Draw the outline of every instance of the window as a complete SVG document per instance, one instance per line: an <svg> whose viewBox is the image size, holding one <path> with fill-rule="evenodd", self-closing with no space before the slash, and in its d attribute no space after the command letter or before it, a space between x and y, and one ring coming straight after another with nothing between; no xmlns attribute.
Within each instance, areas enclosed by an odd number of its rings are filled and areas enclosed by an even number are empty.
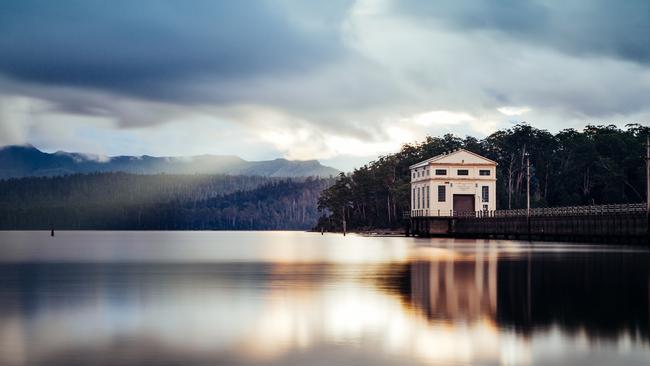
<svg viewBox="0 0 650 366"><path fill-rule="evenodd" d="M457 175L461 176L465 176L469 175L469 171L466 169L461 169L457 170Z"/></svg>
<svg viewBox="0 0 650 366"><path fill-rule="evenodd" d="M420 207L420 188L418 188L417 190L418 210Z"/></svg>
<svg viewBox="0 0 650 366"><path fill-rule="evenodd" d="M430 174L430 172L428 168L426 171L426 175L429 176Z"/></svg>
<svg viewBox="0 0 650 366"><path fill-rule="evenodd" d="M446 200L446 186L442 185L439 185L438 188L438 202L445 202Z"/></svg>
<svg viewBox="0 0 650 366"><path fill-rule="evenodd" d="M416 173L414 171L412 174L413 179L414 178L416 177Z"/></svg>
<svg viewBox="0 0 650 366"><path fill-rule="evenodd" d="M445 169L436 169L435 171L435 175L445 175L447 174L447 170Z"/></svg>
<svg viewBox="0 0 650 366"><path fill-rule="evenodd" d="M425 208L426 206L426 202L425 187L422 187L422 208Z"/></svg>
<svg viewBox="0 0 650 366"><path fill-rule="evenodd" d="M412 201L412 209L415 209L416 203L416 188L413 188Z"/></svg>
<svg viewBox="0 0 650 366"><path fill-rule="evenodd" d="M485 202L489 202L489 187L487 186L482 186L482 201Z"/></svg>
<svg viewBox="0 0 650 366"><path fill-rule="evenodd" d="M426 188L426 208L428 209L430 206L429 201L430 203L430 188L428 185Z"/></svg>
<svg viewBox="0 0 650 366"><path fill-rule="evenodd" d="M490 176L490 170L479 170L479 175L482 176Z"/></svg>

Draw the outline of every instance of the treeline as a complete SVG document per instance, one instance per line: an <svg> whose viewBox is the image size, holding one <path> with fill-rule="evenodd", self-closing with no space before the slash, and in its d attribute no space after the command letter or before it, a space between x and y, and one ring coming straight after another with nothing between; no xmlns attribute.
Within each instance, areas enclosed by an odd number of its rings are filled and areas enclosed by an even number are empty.
<svg viewBox="0 0 650 366"><path fill-rule="evenodd" d="M72 229L137 230L244 230L307 229L313 226L319 216L316 203L320 192L332 183L332 179L306 178L291 179L221 175L139 175L124 173L96 173L54 177L28 178L0 180L0 229Z"/></svg>
<svg viewBox="0 0 650 366"><path fill-rule="evenodd" d="M471 137L462 138L449 134L439 137L427 137L423 142L404 145L399 152L382 157L348 174L341 174L333 185L324 191L318 201L319 208L323 214L317 226L329 229L340 229L344 217L349 228L395 227L400 225L402 213L410 210L410 183L409 166L425 159L461 148L480 154L497 162L497 209L525 208L526 177L525 154L530 153L531 173L531 203L533 207L641 202L645 201L645 141L650 132L650 127L630 123L624 130L612 125L599 126L589 125L582 131L571 129L562 130L556 134L524 124L518 124L512 128L498 131L481 140Z"/></svg>

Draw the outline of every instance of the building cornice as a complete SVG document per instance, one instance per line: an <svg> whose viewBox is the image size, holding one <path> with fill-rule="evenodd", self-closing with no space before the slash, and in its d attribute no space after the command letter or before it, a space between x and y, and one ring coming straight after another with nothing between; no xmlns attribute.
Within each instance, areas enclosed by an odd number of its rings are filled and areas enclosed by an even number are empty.
<svg viewBox="0 0 650 366"><path fill-rule="evenodd" d="M446 178L440 177L435 177L433 178L428 178L412 180L411 183L416 183L430 181L492 181L496 182L498 180L495 178L475 178L467 177L469 178L453 177L444 177Z"/></svg>
<svg viewBox="0 0 650 366"><path fill-rule="evenodd" d="M428 166L437 166L435 167L444 166L459 166L468 167L477 166L481 167L483 166L494 167L497 165L493 163L437 163L433 162L428 164L430 165Z"/></svg>
<svg viewBox="0 0 650 366"><path fill-rule="evenodd" d="M409 166L410 170L435 164L435 161L451 156L461 152L465 152L469 154L477 157L490 163L472 163L475 165L479 164L494 165L498 165L497 162L475 153L464 149L459 149L447 154L441 154ZM449 164L442 164L445 165L451 165ZM467 165L471 165L468 162Z"/></svg>

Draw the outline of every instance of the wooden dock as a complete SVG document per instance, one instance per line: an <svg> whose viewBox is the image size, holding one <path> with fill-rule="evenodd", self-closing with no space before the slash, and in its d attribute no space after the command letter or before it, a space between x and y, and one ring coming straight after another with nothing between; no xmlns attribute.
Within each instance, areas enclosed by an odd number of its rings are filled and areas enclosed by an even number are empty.
<svg viewBox="0 0 650 366"><path fill-rule="evenodd" d="M645 203L637 204L602 205L543 208L532 208L529 214L526 209L470 212L452 212L445 216L416 216L408 217L408 233L418 236L442 236L476 238L495 238L518 239L550 241L591 242L645 245L649 244L648 212Z"/></svg>

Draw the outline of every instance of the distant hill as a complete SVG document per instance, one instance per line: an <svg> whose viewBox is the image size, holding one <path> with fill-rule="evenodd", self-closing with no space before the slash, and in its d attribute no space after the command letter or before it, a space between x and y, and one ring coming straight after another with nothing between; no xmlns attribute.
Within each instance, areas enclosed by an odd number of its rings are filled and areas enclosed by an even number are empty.
<svg viewBox="0 0 650 366"><path fill-rule="evenodd" d="M171 174L143 175L117 172L83 174L49 177L29 177L16 179L0 180L0 230L33 229L112 230L301 230L312 228L320 216L317 201L321 191L331 185L335 178L283 178L252 176L208 175L175 175Z"/></svg>
<svg viewBox="0 0 650 366"><path fill-rule="evenodd" d="M273 177L324 177L335 176L340 172L333 168L322 165L317 160L295 161L283 159L278 159L266 161L246 161L236 156L224 155L204 155L185 157L121 156L111 157L59 151L54 153L43 152L30 145L20 146L15 145L0 148L0 179L40 176L56 176L79 173L106 172L122 172L140 174L220 174Z"/></svg>

